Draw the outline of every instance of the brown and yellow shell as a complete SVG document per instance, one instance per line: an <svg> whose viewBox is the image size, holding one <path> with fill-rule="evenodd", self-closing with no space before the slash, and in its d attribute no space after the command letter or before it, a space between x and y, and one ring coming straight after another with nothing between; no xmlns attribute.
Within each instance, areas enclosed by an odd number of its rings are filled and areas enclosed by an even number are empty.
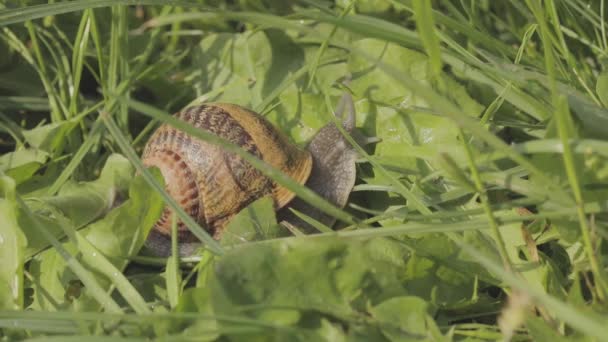
<svg viewBox="0 0 608 342"><path fill-rule="evenodd" d="M142 157L144 165L158 167L164 177L167 191L181 206L190 215L216 239L220 237L224 226L230 218L256 199L270 194L273 198L277 209L281 208L294 197L293 193L268 178L239 156L225 151L220 147L197 139L167 124L163 124L155 132L146 145ZM310 175L312 164L311 154L289 142L285 136L260 115L248 109L233 104L213 103L190 107L176 114L177 118L186 122L194 127L206 130L240 146L250 153L283 172L303 185ZM161 234L170 235L172 218L172 212L167 206L154 228ZM178 222L178 236L180 241L196 241L182 222Z"/></svg>

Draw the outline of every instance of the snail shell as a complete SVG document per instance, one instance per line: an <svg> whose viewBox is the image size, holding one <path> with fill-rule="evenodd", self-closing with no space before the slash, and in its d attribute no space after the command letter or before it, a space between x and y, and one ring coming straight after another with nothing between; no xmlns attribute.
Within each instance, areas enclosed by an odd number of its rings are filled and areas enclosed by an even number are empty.
<svg viewBox="0 0 608 342"><path fill-rule="evenodd" d="M309 233L315 229L289 211L286 205L317 220L328 226L334 225L335 219L298 198L292 201L295 194L275 183L237 155L225 151L220 147L204 142L164 123L160 126L147 143L142 158L145 166L157 166L164 177L167 191L182 207L191 216L215 238L219 239L227 222L243 208L257 199L267 195L272 195L280 222L296 226ZM283 172L299 183L303 184L338 207L343 208L355 183L357 153L333 122L320 129L305 150L289 142L285 136L260 115L248 109L232 104L215 103L191 107L174 115L179 119L230 141ZM158 256L171 255L171 235L172 211L165 207L161 217L149 235L146 244ZM351 95L345 94L341 100L336 113L342 120L342 126L348 133L353 133L356 119ZM181 256L190 256L200 246L200 242L189 231L182 222L178 221L178 247ZM348 113L341 117L345 107ZM352 134L357 139L362 136Z"/></svg>
<svg viewBox="0 0 608 342"><path fill-rule="evenodd" d="M271 195L278 210L294 198L294 193L275 183L237 155L224 151L221 147L202 141L164 123L152 136L146 145L142 157L144 166L157 166L164 177L167 191L185 211L207 230L217 240L228 220L246 206L257 199L267 195ZM312 161L311 154L289 142L287 138L260 115L243 107L231 104L216 103L190 107L174 115L196 128L202 129L226 139L288 175L301 184L305 183L311 173ZM165 254L158 245L170 241L172 217L173 212L166 206L148 240L148 245L158 254ZM182 221L178 221L178 240L181 244L198 241L189 231Z"/></svg>

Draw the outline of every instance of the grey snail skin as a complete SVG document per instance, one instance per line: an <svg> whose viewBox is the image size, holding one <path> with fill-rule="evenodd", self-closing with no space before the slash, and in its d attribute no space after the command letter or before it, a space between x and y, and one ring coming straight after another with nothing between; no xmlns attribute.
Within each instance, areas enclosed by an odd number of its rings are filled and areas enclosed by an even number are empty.
<svg viewBox="0 0 608 342"><path fill-rule="evenodd" d="M292 208L328 226L335 224L335 219L298 198L294 198L295 194L268 178L240 157L212 144L200 140L164 123L154 132L144 148L142 160L146 167L157 166L165 180L166 192L215 239L219 240L229 220L241 210L254 201L264 196L272 196L279 221L297 227L303 231L310 232L315 230L293 214L288 208ZM318 131L305 150L290 142L285 135L259 114L234 104L210 103L186 108L174 116L193 126L217 135L237 145L281 171L299 183L303 184L339 208L343 208L355 183L357 153L332 121ZM146 247L157 256L166 257L171 255L171 235L172 211L167 206L148 236ZM347 133L355 133L355 114L352 96L346 93L342 96L335 115L342 120L342 126ZM177 232L179 254L183 257L193 255L201 244L182 222L178 219Z"/></svg>

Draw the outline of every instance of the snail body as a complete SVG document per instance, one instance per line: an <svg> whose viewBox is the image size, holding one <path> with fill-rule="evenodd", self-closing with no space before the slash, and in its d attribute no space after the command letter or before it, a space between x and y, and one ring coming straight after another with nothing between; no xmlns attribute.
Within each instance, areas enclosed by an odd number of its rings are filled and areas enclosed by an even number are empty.
<svg viewBox="0 0 608 342"><path fill-rule="evenodd" d="M315 135L306 148L312 156L313 162L311 173L305 185L312 190L339 208L344 208L356 180L356 168L355 163L358 156L356 151L332 122L321 128ZM317 230L287 209L292 208L327 226L331 227L335 222L335 218L325 213L313 206L298 198L294 198L287 207L280 211L278 215L279 220L296 226L308 233ZM336 113L342 120L342 126L346 132L352 135L359 144L367 144L367 139L355 132L355 114L353 101L349 94L344 94L339 103Z"/></svg>
<svg viewBox="0 0 608 342"><path fill-rule="evenodd" d="M284 209L279 212L279 218L306 230L307 224L284 208L286 204L330 226L335 220L299 199L292 200L295 194L268 178L239 156L225 151L220 147L200 140L164 123L153 134L144 149L142 160L145 166L157 166L164 178L167 192L191 216L216 239L220 239L223 229L230 219L250 203L264 196L272 196L276 210ZM300 148L288 140L286 136L260 115L250 110L233 104L212 103L190 107L176 114L177 118L238 145L253 155L285 173L300 184L304 184L337 206L344 207L355 180L355 165L356 153L332 122L321 129L314 137L306 150ZM171 254L171 235L172 211L167 206L148 237L146 245L155 255L166 256ZM178 246L181 257L191 255L201 244L182 222L178 220ZM350 132L354 127L354 111L343 120L343 127ZM352 98L342 98L341 102L352 109Z"/></svg>

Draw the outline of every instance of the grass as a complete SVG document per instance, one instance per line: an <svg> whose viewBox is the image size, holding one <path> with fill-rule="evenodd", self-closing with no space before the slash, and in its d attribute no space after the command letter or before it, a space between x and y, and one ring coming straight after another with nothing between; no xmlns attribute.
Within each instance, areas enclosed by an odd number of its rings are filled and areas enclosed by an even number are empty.
<svg viewBox="0 0 608 342"><path fill-rule="evenodd" d="M495 1L462 0L412 1L165 1L78 0L47 3L36 1L0 3L0 336L7 340L132 340L149 339L411 340L453 341L476 340L607 340L608 278L606 270L608 229L608 48L605 1L557 0ZM319 233L307 235L278 225L271 203L262 199L241 212L217 242L166 193L158 170L146 170L139 158L148 137L161 121L235 154L306 201L340 220L333 231L315 221ZM331 113L342 91L351 91L356 104L358 130L382 141L358 147L357 183L346 208L340 209L229 141L182 123L169 115L192 103L219 101L236 103L259 111L298 144L304 145L320 127L332 120ZM166 204L206 246L194 257L161 259L149 256L142 245ZM346 90L340 83L345 76L353 77Z"/></svg>

